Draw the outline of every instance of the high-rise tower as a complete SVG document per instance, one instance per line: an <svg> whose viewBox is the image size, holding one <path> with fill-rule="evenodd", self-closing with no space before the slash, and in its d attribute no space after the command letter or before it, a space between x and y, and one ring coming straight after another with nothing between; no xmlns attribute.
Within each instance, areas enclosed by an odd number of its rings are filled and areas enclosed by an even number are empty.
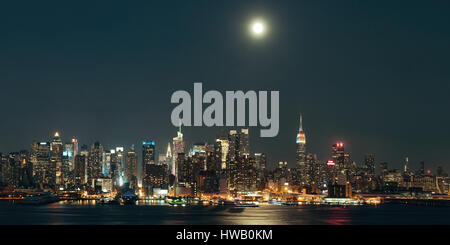
<svg viewBox="0 0 450 245"><path fill-rule="evenodd" d="M338 142L332 145L332 158L334 162L337 166L339 170L343 169L344 168L345 158L345 152L344 143L342 142Z"/></svg>
<svg viewBox="0 0 450 245"><path fill-rule="evenodd" d="M221 160L221 169L224 170L227 168L227 159L229 148L229 141L227 137L220 137L216 139L216 145L220 146Z"/></svg>
<svg viewBox="0 0 450 245"><path fill-rule="evenodd" d="M50 162L50 157L51 147L49 142L39 142L34 141L31 147L31 161L33 165L33 176L38 187L38 188L55 187L51 182L53 178L52 178L55 173Z"/></svg>
<svg viewBox="0 0 450 245"><path fill-rule="evenodd" d="M307 185L308 180L309 172L306 160L306 136L303 130L302 119L302 114L300 114L300 124L298 133L296 139L297 148L296 153L296 163L297 171L298 169L300 176L299 176L301 184L303 185Z"/></svg>
<svg viewBox="0 0 450 245"><path fill-rule="evenodd" d="M409 172L409 168L408 163L409 163L409 159L407 156L405 159L404 169L404 173L407 174Z"/></svg>
<svg viewBox="0 0 450 245"><path fill-rule="evenodd" d="M93 186L94 184L93 180L103 177L102 173L103 161L103 147L99 142L95 142L91 147L88 157L87 179L88 185L89 185Z"/></svg>
<svg viewBox="0 0 450 245"><path fill-rule="evenodd" d="M183 135L181 131L181 123L180 121L179 129L177 133L177 136L173 138L173 155L172 159L174 168L172 173L176 173L175 174L176 177L178 174L178 170L176 164L178 156L178 154L183 153L184 153L184 146Z"/></svg>
<svg viewBox="0 0 450 245"><path fill-rule="evenodd" d="M247 156L247 158L250 154L249 134L249 129L247 128L242 128L239 137L239 143L240 151L239 149L240 157Z"/></svg>
<svg viewBox="0 0 450 245"><path fill-rule="evenodd" d="M375 176L375 158L374 154L366 154L365 157L365 161L364 159L366 169L369 175Z"/></svg>
<svg viewBox="0 0 450 245"><path fill-rule="evenodd" d="M155 154L156 156L155 147L155 141L151 140L149 141L143 141L142 144L142 171L143 169L142 179L143 187L145 191L143 191L147 194L149 193L151 186L150 187L151 181L150 179L152 174L151 172L155 164Z"/></svg>
<svg viewBox="0 0 450 245"><path fill-rule="evenodd" d="M174 176L175 176L175 168L174 161L172 159L173 157L170 142L168 142L168 144L165 158L165 162L167 165L169 169L171 174Z"/></svg>
<svg viewBox="0 0 450 245"><path fill-rule="evenodd" d="M134 147L131 147L130 151L127 152L126 158L125 177L131 185L132 187L136 187L136 186L138 182L138 172L137 155L134 149Z"/></svg>
<svg viewBox="0 0 450 245"><path fill-rule="evenodd" d="M55 171L55 177L54 175L55 180L54 185L55 183L58 187L63 185L63 154L63 144L60 137L58 132L56 132L50 146L51 147L50 152L50 157L51 167L56 170Z"/></svg>

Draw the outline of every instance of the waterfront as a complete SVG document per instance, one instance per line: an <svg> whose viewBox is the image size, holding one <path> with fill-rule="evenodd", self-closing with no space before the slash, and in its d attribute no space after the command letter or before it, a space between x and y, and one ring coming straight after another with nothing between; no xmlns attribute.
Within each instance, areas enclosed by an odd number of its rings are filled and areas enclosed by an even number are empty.
<svg viewBox="0 0 450 245"><path fill-rule="evenodd" d="M256 207L239 208L223 206L194 206L178 207L151 205L96 205L91 202L70 201L63 201L45 205L31 206L15 204L8 202L0 202L0 225L450 225L450 210L446 208L405 205L356 206L338 207L316 206L295 206L263 205Z"/></svg>

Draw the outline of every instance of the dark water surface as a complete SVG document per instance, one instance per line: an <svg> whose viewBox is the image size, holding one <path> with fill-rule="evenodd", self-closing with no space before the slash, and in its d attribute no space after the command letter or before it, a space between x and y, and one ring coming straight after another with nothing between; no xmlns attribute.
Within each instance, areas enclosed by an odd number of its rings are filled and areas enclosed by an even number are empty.
<svg viewBox="0 0 450 245"><path fill-rule="evenodd" d="M61 202L38 206L28 206L0 201L0 225L142 225L206 225L210 224L239 225L345 225L381 225L385 224L392 225L450 225L450 209L446 208L419 206L383 205L378 207L370 206L334 207L314 206L285 206L263 205L259 207L233 208L222 206L197 206L179 207L146 205L132 206L105 206L76 202Z"/></svg>

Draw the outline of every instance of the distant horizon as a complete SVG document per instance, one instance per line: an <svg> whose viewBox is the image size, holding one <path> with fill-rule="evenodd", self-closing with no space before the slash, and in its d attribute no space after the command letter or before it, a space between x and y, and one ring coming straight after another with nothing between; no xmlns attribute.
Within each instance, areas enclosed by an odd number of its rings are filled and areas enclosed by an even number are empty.
<svg viewBox="0 0 450 245"><path fill-rule="evenodd" d="M86 145L89 149L94 143L99 142L103 147L104 151L115 149L117 147L124 147L124 151L126 152L130 151L132 145L134 145L134 149L138 156L138 165L140 170L142 167L142 141L155 141L156 162L158 162L160 154L165 154L167 149L167 144L173 142L169 139L176 136L171 137L163 144L158 144L159 141L152 138L144 138L133 144L108 144L101 140L96 140L86 143L75 136L69 137L66 141L64 134L59 129L50 134L49 138L45 140L40 140L36 139L31 141L28 148L12 151L0 151L0 153L8 154L25 150L29 152L31 144L35 141L39 143L42 142L50 142L57 131L62 140L63 144L70 143L70 140L74 138L78 140L79 147ZM215 138L210 140L202 141L188 141L184 135L185 149L185 153L188 153L194 144L199 143L203 143L214 144L214 140L219 137L228 135L229 130L235 129L248 128L250 133L252 128L258 128L256 127L220 127L222 132L224 128L228 129L225 135L209 136ZM412 161L407 155L402 160L401 165L407 156L409 159L409 169L415 170L418 168L421 161L425 161L425 169L430 170L432 174L435 174L437 167L441 166L447 172L446 165L437 165L433 168L427 168L427 160ZM374 154L375 158L376 173L380 172L379 164L384 162L388 163L388 170L401 170L405 166L393 167L390 161L377 160L377 154L369 152L365 154ZM345 152L350 154L350 159L359 166L364 166L364 154L359 161L354 159L352 153L345 148ZM324 164L329 160L331 160L331 145L339 141L335 141L329 146L330 154L329 158L324 159L316 153L307 151L309 153L317 155L319 162ZM252 149L252 138L250 138L250 149L252 154L259 153L265 153L267 158L270 159L272 158L269 153ZM267 164L270 169L275 169L278 165L278 163L285 160L280 159L271 162L268 160ZM288 167L295 168L295 162L288 162ZM185 130L190 128L188 127L183 127L182 133L185 134ZM158 147L159 145L163 145L163 148Z"/></svg>

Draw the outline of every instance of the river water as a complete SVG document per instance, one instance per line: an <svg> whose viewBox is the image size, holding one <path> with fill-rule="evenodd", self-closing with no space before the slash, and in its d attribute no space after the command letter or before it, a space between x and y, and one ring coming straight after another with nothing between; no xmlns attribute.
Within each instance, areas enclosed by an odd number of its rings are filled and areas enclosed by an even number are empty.
<svg viewBox="0 0 450 245"><path fill-rule="evenodd" d="M415 225L450 225L450 209L437 207L392 205L334 207L322 206L290 206L262 205L257 207L234 208L226 206L195 206L177 207L157 205L98 205L88 202L75 201L71 202L63 201L55 203L37 206L29 206L0 201L0 225Z"/></svg>

